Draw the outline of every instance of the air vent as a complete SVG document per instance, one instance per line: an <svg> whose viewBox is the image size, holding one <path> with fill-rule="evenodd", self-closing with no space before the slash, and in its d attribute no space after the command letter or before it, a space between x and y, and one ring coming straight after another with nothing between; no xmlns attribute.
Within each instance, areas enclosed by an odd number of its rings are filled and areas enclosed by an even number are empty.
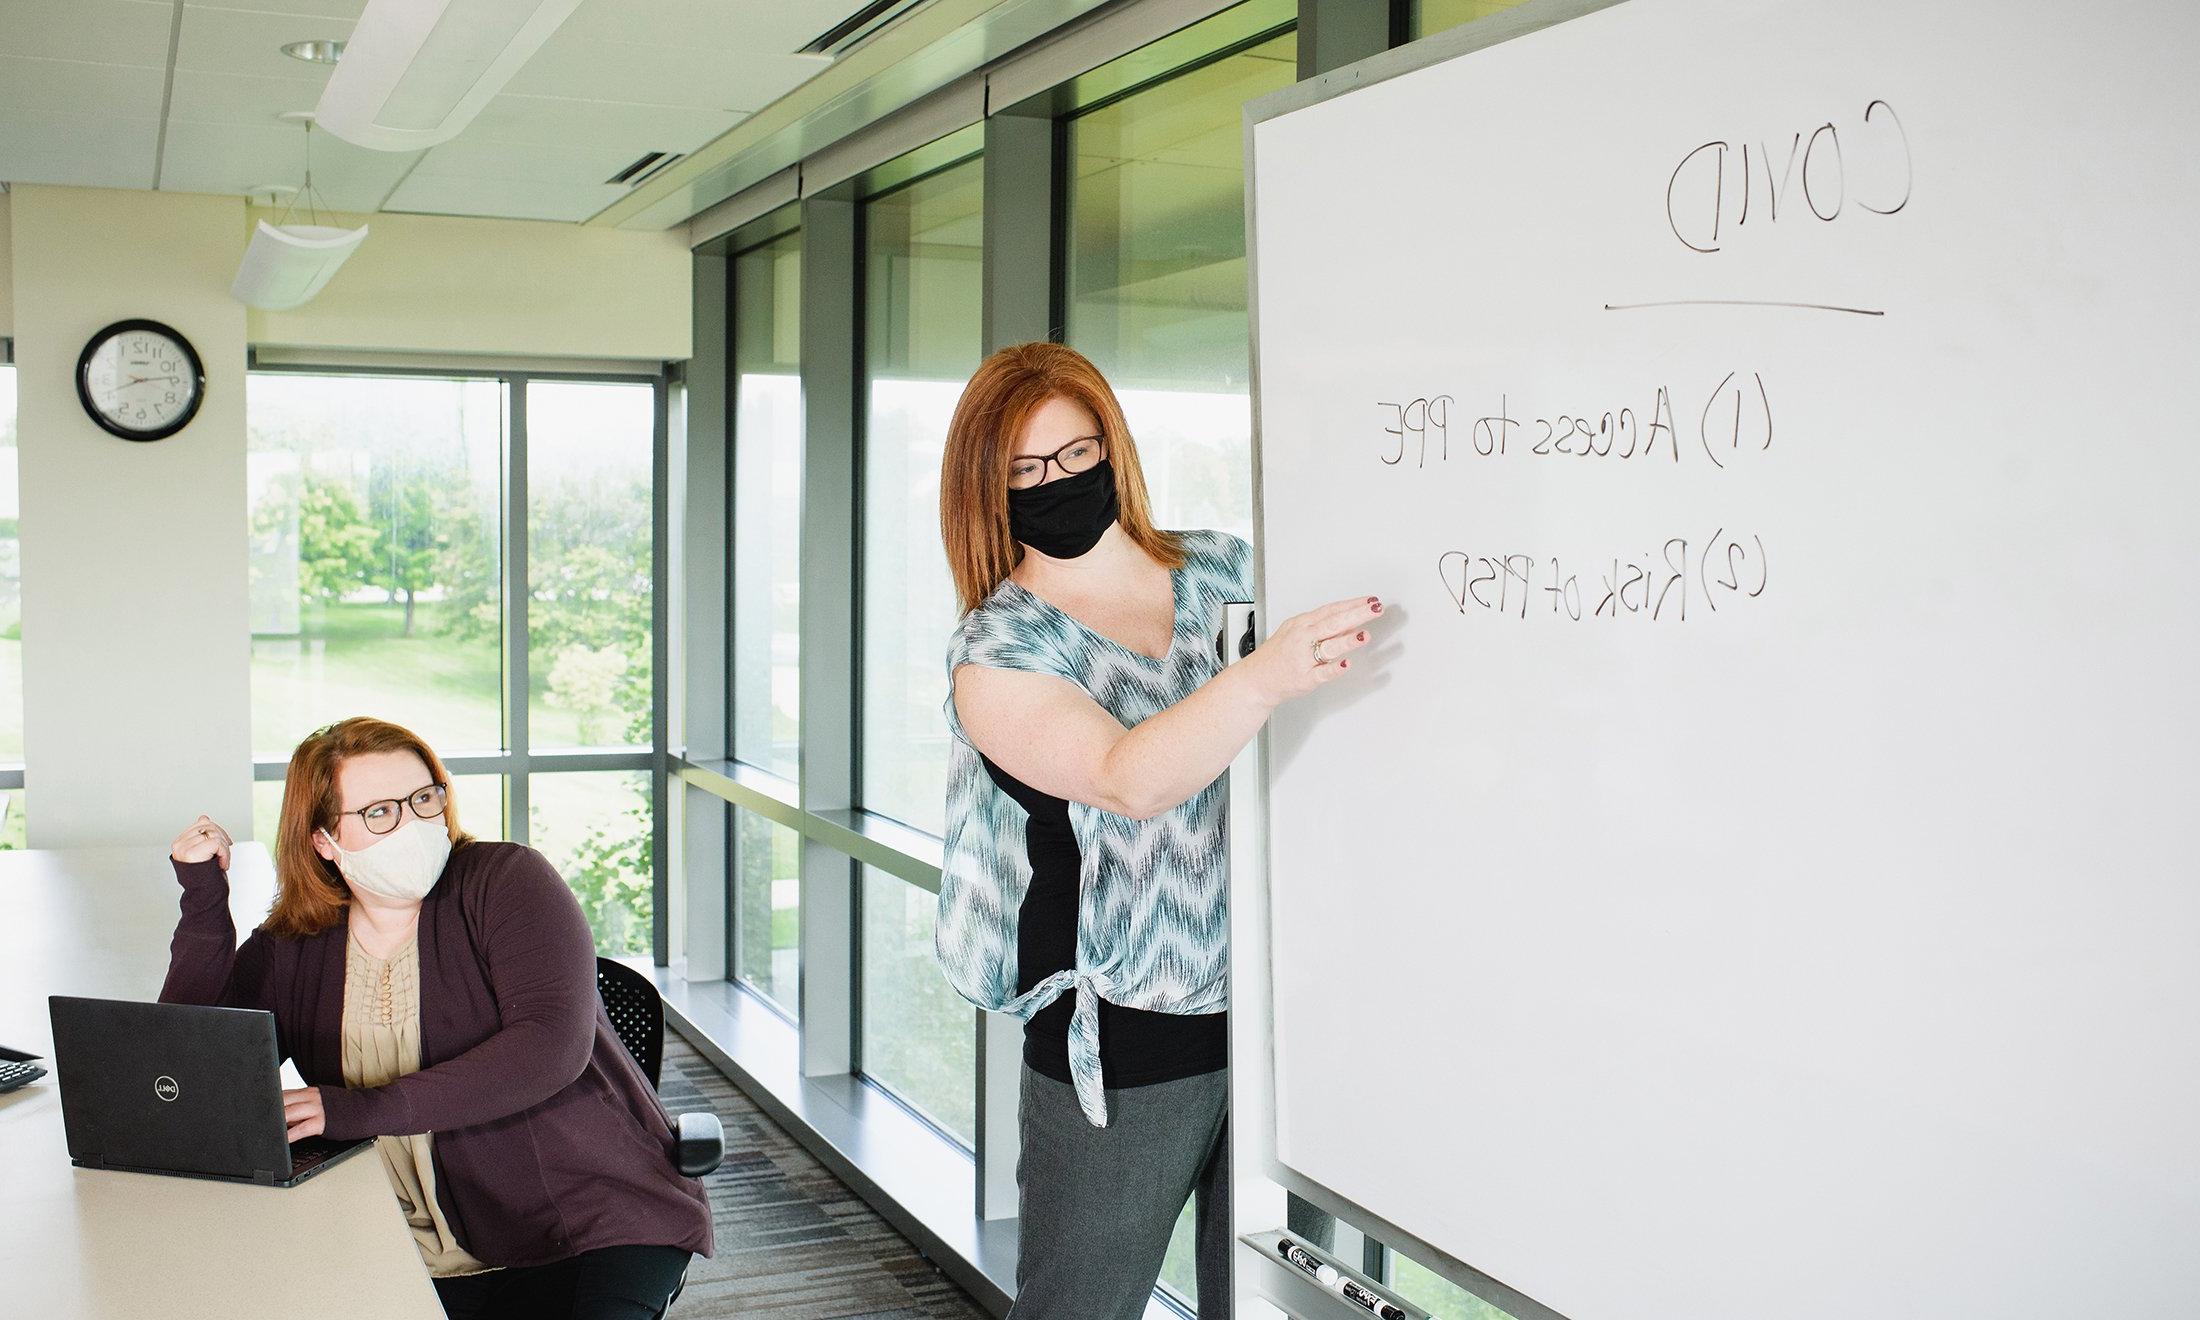
<svg viewBox="0 0 2200 1320"><path fill-rule="evenodd" d="M831 55L836 56L866 40L907 12L921 5L926 0L872 0L846 19L802 48L798 53Z"/></svg>
<svg viewBox="0 0 2200 1320"><path fill-rule="evenodd" d="M683 153L670 153L653 151L644 155L605 181L609 185L637 185L682 157Z"/></svg>

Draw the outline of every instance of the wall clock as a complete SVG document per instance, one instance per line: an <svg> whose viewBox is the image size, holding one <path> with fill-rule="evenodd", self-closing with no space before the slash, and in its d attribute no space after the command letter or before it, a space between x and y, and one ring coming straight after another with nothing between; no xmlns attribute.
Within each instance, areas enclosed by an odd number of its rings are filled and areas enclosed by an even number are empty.
<svg viewBox="0 0 2200 1320"><path fill-rule="evenodd" d="M93 335L80 356L76 376L77 392L87 415L106 431L126 440L145 442L161 440L178 432L193 419L204 397L205 377L201 359L184 335L161 322L133 318L108 325Z"/></svg>

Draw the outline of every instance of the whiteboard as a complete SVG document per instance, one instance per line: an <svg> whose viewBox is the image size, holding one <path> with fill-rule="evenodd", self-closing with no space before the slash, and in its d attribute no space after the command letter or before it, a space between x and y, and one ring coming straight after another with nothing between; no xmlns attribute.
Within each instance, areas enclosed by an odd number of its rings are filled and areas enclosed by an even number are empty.
<svg viewBox="0 0 2200 1320"><path fill-rule="evenodd" d="M1635 0L1335 95L1250 112L1262 603L1269 621L1354 593L1386 599L1381 642L1348 679L1277 713L1266 753L1277 1160L1291 1173L1575 1320L1852 1320L1856 1317L2194 1316L2200 1300L2200 516L2200 91L2200 16L2185 3Z"/></svg>

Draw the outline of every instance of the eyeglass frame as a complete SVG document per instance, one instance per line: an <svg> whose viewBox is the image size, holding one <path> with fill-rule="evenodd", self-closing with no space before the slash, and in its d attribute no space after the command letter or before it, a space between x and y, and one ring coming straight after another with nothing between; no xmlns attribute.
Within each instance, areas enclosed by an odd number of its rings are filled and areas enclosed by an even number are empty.
<svg viewBox="0 0 2200 1320"><path fill-rule="evenodd" d="M447 781L432 781L400 798L375 799L362 808L337 812L339 829L342 816L358 815L365 830L376 837L386 837L402 825L404 813L410 809L415 820L429 820L442 819L449 806L450 786ZM386 804L396 804L395 824L387 831L376 831L366 819L365 812ZM412 803L413 798L431 789L440 789L442 793L442 805L431 815L423 815Z"/></svg>
<svg viewBox="0 0 2200 1320"><path fill-rule="evenodd" d="M1048 483L1045 475L1047 465L1051 463L1061 468L1065 477L1083 474L1071 472L1060 460L1059 456L1071 448L1088 443L1097 443L1103 451L1103 457L1095 462L1094 466L1104 459L1108 439L1104 432L1076 438L1046 456L1026 455L1010 455L1011 470L1016 463L1036 460L1041 463L1039 479L1027 486L1015 486L1012 471L1009 480L1009 490L1029 490ZM1088 468L1082 471L1092 471Z"/></svg>

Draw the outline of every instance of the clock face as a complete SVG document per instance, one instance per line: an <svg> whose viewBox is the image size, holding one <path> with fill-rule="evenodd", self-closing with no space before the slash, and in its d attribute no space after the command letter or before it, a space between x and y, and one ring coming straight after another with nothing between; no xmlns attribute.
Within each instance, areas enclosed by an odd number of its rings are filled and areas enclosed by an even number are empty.
<svg viewBox="0 0 2200 1320"><path fill-rule="evenodd" d="M79 360L77 383L81 402L94 421L111 433L129 440L156 440L174 434L193 418L202 400L205 384L202 363L188 341L170 327L145 319L112 324L94 335Z"/></svg>

